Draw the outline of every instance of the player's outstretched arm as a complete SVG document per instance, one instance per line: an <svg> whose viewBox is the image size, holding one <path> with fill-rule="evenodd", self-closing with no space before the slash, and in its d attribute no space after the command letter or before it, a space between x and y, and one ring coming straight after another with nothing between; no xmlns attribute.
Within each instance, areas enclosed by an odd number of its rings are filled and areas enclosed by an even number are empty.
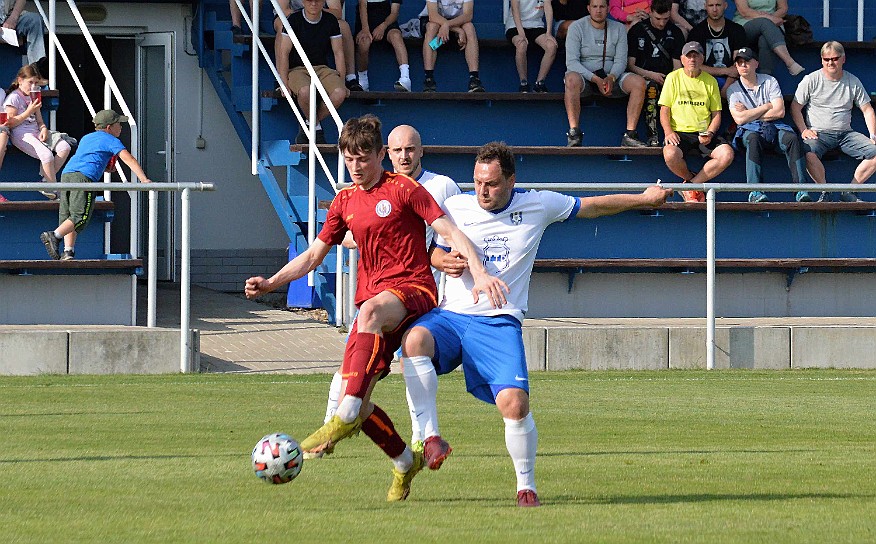
<svg viewBox="0 0 876 544"><path fill-rule="evenodd" d="M472 291L474 303L478 302L480 293L486 294L494 308L500 308L508 302L504 294L510 292L506 283L502 280L488 274L477 254L475 247L466 235L460 231L456 225L445 215L435 220L431 225L436 232L466 259L474 280Z"/></svg>
<svg viewBox="0 0 876 544"><path fill-rule="evenodd" d="M656 184L639 194L630 194L622 193L580 198L580 209L575 217L582 218L592 218L610 215L637 208L652 208L661 206L672 193L672 190L666 189Z"/></svg>
<svg viewBox="0 0 876 544"><path fill-rule="evenodd" d="M248 299L253 299L273 291L305 275L316 268L324 259L331 247L317 237L308 248L288 263L268 280L262 277L252 277L246 280L244 292Z"/></svg>

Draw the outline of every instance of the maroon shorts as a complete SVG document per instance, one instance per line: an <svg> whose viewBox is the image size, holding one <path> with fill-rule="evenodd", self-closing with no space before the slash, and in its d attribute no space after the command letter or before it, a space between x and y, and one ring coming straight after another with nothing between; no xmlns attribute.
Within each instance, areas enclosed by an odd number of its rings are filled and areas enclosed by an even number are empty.
<svg viewBox="0 0 876 544"><path fill-rule="evenodd" d="M347 382L346 393L363 399L372 380L388 374L394 355L401 345L402 337L410 325L420 317L429 312L437 306L434 292L426 287L414 284L407 284L395 288L387 289L401 301L407 311L406 315L395 329L383 333L383 343L374 342L371 346L358 346L359 337L357 323L354 321L346 346L341 370L342 376ZM355 352L367 352L359 357L354 357Z"/></svg>

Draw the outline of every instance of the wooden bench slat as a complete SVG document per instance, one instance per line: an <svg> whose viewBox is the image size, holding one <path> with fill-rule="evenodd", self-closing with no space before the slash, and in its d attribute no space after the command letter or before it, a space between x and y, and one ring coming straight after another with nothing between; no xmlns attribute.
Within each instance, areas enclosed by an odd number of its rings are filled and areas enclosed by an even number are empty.
<svg viewBox="0 0 876 544"><path fill-rule="evenodd" d="M18 270L22 269L39 270L57 270L70 269L74 270L93 269L120 269L143 268L143 259L74 259L72 260L0 260L0 269L7 270Z"/></svg>
<svg viewBox="0 0 876 544"><path fill-rule="evenodd" d="M662 147L623 147L593 146L570 147L562 146L511 146L516 155L584 156L662 156ZM451 154L476 155L481 146L451 145L423 145L424 154ZM318 144L317 149L324 154L335 154L339 151L335 144ZM308 153L308 146L304 144L290 144L290 152Z"/></svg>
<svg viewBox="0 0 876 544"><path fill-rule="evenodd" d="M535 259L535 269L579 269L602 268L636 269L649 268L705 268L707 259L697 258L651 258L605 259L594 258L580 259L571 258L567 259ZM722 258L715 261L716 268L774 268L785 269L808 268L876 268L876 258L779 258L775 259L755 258Z"/></svg>
<svg viewBox="0 0 876 544"><path fill-rule="evenodd" d="M57 200L53 201L46 200L44 201L14 201L0 202L0 213L10 211L57 211L59 207L59 203ZM114 203L110 201L97 201L95 204L95 210L102 211L114 210Z"/></svg>

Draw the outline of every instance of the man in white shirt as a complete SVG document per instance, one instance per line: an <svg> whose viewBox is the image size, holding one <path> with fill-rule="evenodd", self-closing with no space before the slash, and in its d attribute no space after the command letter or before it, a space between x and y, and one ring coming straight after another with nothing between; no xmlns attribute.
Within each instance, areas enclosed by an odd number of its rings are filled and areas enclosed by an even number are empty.
<svg viewBox="0 0 876 544"><path fill-rule="evenodd" d="M426 438L424 453L428 467L435 469L446 444L438 430L437 405L437 374L445 374L462 365L468 390L476 398L496 405L505 422L506 447L513 461L517 478L517 505L524 507L539 506L534 474L537 433L529 408L528 375L522 336L522 321L528 306L529 284L538 246L546 228L552 223L573 218L594 218L642 207L659 207L672 192L655 185L640 194L616 194L579 198L548 191L515 191L515 160L511 149L503 143L491 142L482 147L476 159L474 171L475 192L449 197L442 207L476 247L478 256L489 273L506 282L509 288L506 304L498 308L472 300L472 279L458 253L441 245L446 244L439 236L431 263L448 274L444 298L438 308L418 319L407 332L403 342L405 377L408 394Z"/></svg>
<svg viewBox="0 0 876 544"><path fill-rule="evenodd" d="M464 51L465 58L469 72L468 92L484 92L485 90L479 78L479 45L473 19L474 0L426 0L426 6L420 15L423 38L423 56L425 77L423 92L437 92L437 83L434 76L438 48L454 39L459 49Z"/></svg>

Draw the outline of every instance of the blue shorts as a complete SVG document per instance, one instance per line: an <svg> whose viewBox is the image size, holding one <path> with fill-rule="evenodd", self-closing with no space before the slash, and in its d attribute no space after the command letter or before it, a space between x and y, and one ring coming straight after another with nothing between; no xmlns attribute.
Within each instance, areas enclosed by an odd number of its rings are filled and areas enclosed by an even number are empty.
<svg viewBox="0 0 876 544"><path fill-rule="evenodd" d="M854 131L818 131L818 135L817 139L804 139L804 152L811 152L816 154L820 160L827 151L838 148L847 155L855 159L871 159L876 157L876 146L871 140L861 133Z"/></svg>
<svg viewBox="0 0 876 544"><path fill-rule="evenodd" d="M468 392L484 402L495 404L495 397L502 389L515 388L529 392L528 374L524 351L521 322L511 316L476 316L460 314L444 310L434 309L417 320L411 327L423 327L429 330L435 342L435 355L433 362L439 375L448 373L462 365Z"/></svg>

